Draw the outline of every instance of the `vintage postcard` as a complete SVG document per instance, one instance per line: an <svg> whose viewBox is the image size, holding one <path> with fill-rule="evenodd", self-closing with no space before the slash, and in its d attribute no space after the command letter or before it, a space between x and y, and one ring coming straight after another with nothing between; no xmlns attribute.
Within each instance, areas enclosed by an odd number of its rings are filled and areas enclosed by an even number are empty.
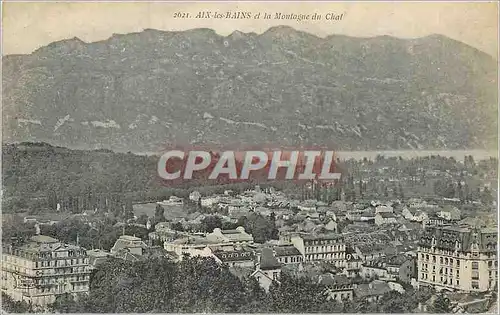
<svg viewBox="0 0 500 315"><path fill-rule="evenodd" d="M497 313L498 271L498 2L31 2L7 1L2 4L2 231L1 302L3 312L18 313Z"/></svg>

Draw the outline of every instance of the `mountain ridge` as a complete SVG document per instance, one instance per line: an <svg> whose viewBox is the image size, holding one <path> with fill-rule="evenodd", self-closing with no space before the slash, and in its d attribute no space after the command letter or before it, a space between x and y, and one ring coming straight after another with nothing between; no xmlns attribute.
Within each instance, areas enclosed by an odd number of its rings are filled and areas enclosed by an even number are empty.
<svg viewBox="0 0 500 315"><path fill-rule="evenodd" d="M63 145L88 143L89 148L130 149L134 151L149 151L167 142L184 144L240 142L246 144L275 141L282 145L331 143L344 150L383 149L482 148L496 144L496 89L496 63L489 55L475 48L441 35L434 35L413 39L403 39L389 36L362 38L339 35L320 37L287 27L274 27L261 34L237 32L224 37L209 28L170 32L151 29L129 34L116 34L103 41L86 43L76 37L49 44L28 55L5 56L3 60L4 76L4 141L43 141Z"/></svg>

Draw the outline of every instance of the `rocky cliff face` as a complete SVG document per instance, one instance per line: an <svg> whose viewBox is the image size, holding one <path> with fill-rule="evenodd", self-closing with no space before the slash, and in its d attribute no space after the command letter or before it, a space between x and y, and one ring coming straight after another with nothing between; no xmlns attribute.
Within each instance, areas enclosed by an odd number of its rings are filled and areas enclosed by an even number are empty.
<svg viewBox="0 0 500 315"><path fill-rule="evenodd" d="M328 144L343 150L486 148L496 143L497 109L497 62L488 55L462 43L437 35L408 40L389 37L359 38L336 36L321 38L286 27L275 27L262 34L235 32L225 38L208 29L173 32L151 30L125 35L115 35L102 42L85 43L76 38L52 43L28 55L11 55L3 58L3 141L44 141L61 146L139 151L156 151L167 143L216 145L239 144L309 145Z"/></svg>

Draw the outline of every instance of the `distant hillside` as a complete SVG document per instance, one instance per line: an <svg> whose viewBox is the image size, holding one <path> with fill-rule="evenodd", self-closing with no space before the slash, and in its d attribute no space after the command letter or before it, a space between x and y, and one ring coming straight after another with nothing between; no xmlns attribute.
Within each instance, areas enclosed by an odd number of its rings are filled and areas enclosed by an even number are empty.
<svg viewBox="0 0 500 315"><path fill-rule="evenodd" d="M281 145L304 145L327 144L343 150L424 149L461 149L484 148L496 145L497 133L497 64L490 56L460 42L438 35L409 40L384 36L372 38L356 38L340 36L321 38L286 27L274 27L261 34L235 32L225 38L208 29L173 32L151 30L125 35L114 35L107 40L88 44L76 38L52 43L28 55L12 55L3 58L3 141L45 141L53 144L81 148L104 148L137 152L158 150L167 143L224 145L229 144L253 145L263 143Z"/></svg>

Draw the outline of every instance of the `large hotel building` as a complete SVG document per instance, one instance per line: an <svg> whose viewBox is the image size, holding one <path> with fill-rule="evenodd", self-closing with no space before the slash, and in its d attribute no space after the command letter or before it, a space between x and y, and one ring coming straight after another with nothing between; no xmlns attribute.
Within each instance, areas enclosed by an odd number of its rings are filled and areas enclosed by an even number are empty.
<svg viewBox="0 0 500 315"><path fill-rule="evenodd" d="M340 268L342 267L346 267L346 245L342 235L334 234L326 234L322 235L299 235L291 237L291 242L297 249L303 257L303 261L327 261Z"/></svg>
<svg viewBox="0 0 500 315"><path fill-rule="evenodd" d="M3 246L2 259L2 291L14 299L19 301L23 300L34 305L43 306L53 303L58 295L68 293L75 295L79 293L88 293L90 272L89 265L89 259L85 250L79 246L64 244L53 238L41 235L35 235L31 240L19 247L8 245Z"/></svg>
<svg viewBox="0 0 500 315"><path fill-rule="evenodd" d="M474 292L486 292L494 289L498 278L497 246L498 240L497 229L491 228L453 227L432 227L427 229L419 244L418 251L418 279L419 285L431 285L438 289L446 289L451 291Z"/></svg>

